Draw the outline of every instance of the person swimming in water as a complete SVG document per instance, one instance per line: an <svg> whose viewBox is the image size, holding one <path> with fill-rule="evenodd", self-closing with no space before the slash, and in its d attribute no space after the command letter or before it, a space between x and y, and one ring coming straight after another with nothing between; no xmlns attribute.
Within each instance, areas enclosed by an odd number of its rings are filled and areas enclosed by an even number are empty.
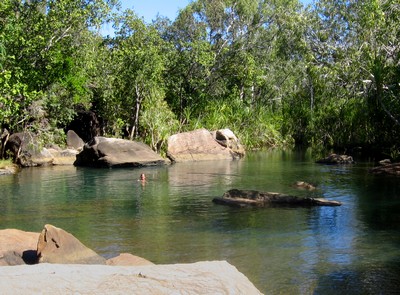
<svg viewBox="0 0 400 295"><path fill-rule="evenodd" d="M145 180L146 182L146 177L144 173L143 172L140 176L140 181L144 182Z"/></svg>

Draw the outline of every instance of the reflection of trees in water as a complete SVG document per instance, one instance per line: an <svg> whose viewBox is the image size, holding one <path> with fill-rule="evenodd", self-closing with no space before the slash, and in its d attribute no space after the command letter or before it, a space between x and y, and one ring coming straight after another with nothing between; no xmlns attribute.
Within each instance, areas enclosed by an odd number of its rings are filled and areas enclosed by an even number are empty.
<svg viewBox="0 0 400 295"><path fill-rule="evenodd" d="M399 261L395 262L389 262L382 264L368 265L368 267L356 268L357 267L341 268L337 270L320 276L314 294L393 294L397 294L400 283L400 272Z"/></svg>
<svg viewBox="0 0 400 295"><path fill-rule="evenodd" d="M355 179L357 185L355 186L359 197L357 201L360 213L360 217L367 223L369 228L376 230L393 230L400 231L400 183L398 177L368 175L363 178L360 177Z"/></svg>
<svg viewBox="0 0 400 295"><path fill-rule="evenodd" d="M239 177L239 168L242 162L241 160L236 160L232 161L226 160L220 160L216 161L209 161L186 163L177 163L169 167L168 181L171 188L185 186L210 186L217 183L217 184L224 183L227 185L234 183L235 178Z"/></svg>
<svg viewBox="0 0 400 295"><path fill-rule="evenodd" d="M326 194L330 197L343 197L343 206L336 209L336 215L321 208L310 221L315 235L315 246L322 249L319 253L318 279L315 293L320 294L389 294L398 288L400 281L400 268L399 251L400 238L399 231L400 221L398 213L400 208L399 185L394 178L382 178L369 175L367 166L351 166L345 169L338 167L325 167L331 171L331 179L325 183Z"/></svg>

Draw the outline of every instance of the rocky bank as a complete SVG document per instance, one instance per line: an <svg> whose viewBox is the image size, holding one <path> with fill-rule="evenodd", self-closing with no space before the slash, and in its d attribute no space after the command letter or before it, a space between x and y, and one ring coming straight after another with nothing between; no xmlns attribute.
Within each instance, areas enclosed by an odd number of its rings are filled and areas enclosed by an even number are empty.
<svg viewBox="0 0 400 295"><path fill-rule="evenodd" d="M225 261L207 261L188 264L156 265L146 259L125 253L107 260L85 246L71 234L59 228L49 225L45 225L41 233L26 232L14 229L0 230L0 294L126 294L262 294L259 290L241 273L232 265Z"/></svg>

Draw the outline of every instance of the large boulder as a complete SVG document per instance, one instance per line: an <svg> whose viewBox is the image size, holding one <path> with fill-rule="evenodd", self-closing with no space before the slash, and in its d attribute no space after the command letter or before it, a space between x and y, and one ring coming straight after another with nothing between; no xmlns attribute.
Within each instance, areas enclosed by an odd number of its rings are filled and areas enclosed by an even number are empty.
<svg viewBox="0 0 400 295"><path fill-rule="evenodd" d="M71 234L61 229L48 224L46 224L39 237L37 245L37 254L39 258L39 263L51 263L74 264L106 264L106 259L100 256L92 250L88 248Z"/></svg>
<svg viewBox="0 0 400 295"><path fill-rule="evenodd" d="M31 264L37 262L37 256L36 251L39 233L27 232L15 229L5 229L0 231L0 266L4 266L26 264Z"/></svg>
<svg viewBox="0 0 400 295"><path fill-rule="evenodd" d="M95 137L94 139L85 144L82 151L78 154L74 165L79 166L102 167L137 167L146 166L163 165L165 164L165 160L148 146L145 144L140 142L121 139L100 137Z"/></svg>
<svg viewBox="0 0 400 295"><path fill-rule="evenodd" d="M2 294L73 294L228 294L235 294L257 295L262 294L249 280L246 276L241 273L233 266L225 261L208 261L189 264L159 265L138 266L134 267L120 266L82 265L41 264L30 266L0 267L0 289Z"/></svg>
<svg viewBox="0 0 400 295"><path fill-rule="evenodd" d="M218 197L213 199L213 203L237 207L247 207L251 206L258 207L266 207L287 206L291 207L316 206L340 206L341 202L327 200L322 198L300 197L283 194L274 192L261 192L254 190L246 190L232 189L224 193L222 197Z"/></svg>
<svg viewBox="0 0 400 295"><path fill-rule="evenodd" d="M174 162L201 161L204 160L230 160L244 156L244 149L240 144L233 132L228 129L212 132L205 129L200 129L192 131L173 135L168 138L168 149L167 154L170 159Z"/></svg>

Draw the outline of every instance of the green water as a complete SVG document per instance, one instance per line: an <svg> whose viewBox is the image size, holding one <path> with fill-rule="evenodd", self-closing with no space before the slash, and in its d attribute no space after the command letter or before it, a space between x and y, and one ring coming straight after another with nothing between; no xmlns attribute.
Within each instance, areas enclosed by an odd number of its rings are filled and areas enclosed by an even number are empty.
<svg viewBox="0 0 400 295"><path fill-rule="evenodd" d="M238 268L265 294L393 294L400 288L400 178L376 177L366 173L371 164L361 163L350 166L327 166L315 164L310 156L293 152L259 152L249 154L241 161L220 161L189 163L155 168L117 169L91 169L66 166L25 169L15 176L0 176L0 228L17 228L22 230L39 232L48 223L69 231L86 245L107 258L126 252L146 258L158 264L187 263L203 260L226 260ZM211 200L232 188L282 192L305 196L308 192L295 189L291 186L297 179L317 184L319 190L312 195L343 202L342 207L239 209L213 204ZM138 180L140 173L146 173L148 181L144 185Z"/></svg>

